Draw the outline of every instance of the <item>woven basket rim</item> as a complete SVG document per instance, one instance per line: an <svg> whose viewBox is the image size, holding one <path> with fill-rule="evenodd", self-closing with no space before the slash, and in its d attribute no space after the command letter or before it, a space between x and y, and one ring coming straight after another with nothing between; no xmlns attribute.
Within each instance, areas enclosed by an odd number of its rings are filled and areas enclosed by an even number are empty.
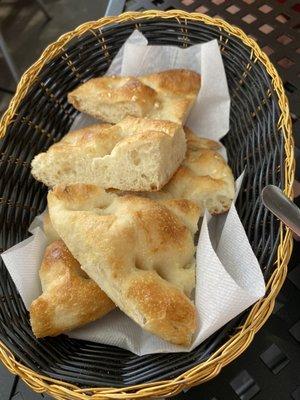
<svg viewBox="0 0 300 400"><path fill-rule="evenodd" d="M83 388L39 374L17 361L14 355L4 343L0 341L0 359L12 374L16 374L36 392L45 392L58 399L85 399L89 398L102 399L133 399L175 395L184 389L209 380L216 376L224 366L228 364L245 351L253 339L255 334L264 324L272 312L277 294L282 286L287 273L287 266L292 250L293 244L291 231L280 224L280 239L277 251L276 268L268 281L266 294L263 298L253 305L245 322L227 342L212 354L210 358L173 379L140 384L121 388ZM180 10L160 11L151 10L140 12L128 12L112 17L104 17L96 21L87 22L64 34L46 48L40 57L23 75L17 87L16 92L7 109L0 121L0 138L4 137L8 125L13 122L16 110L44 65L54 58L73 38L78 37L92 29L100 29L108 25L129 21L136 21L137 25L139 20L149 20L157 18L168 19L177 19L178 23L184 25L188 21L200 22L208 25L217 26L220 30L220 41L222 41L222 30L239 39L251 50L251 59L255 62L259 60L264 66L271 79L273 88L278 98L278 104L281 112L277 124L284 137L284 145L286 157L284 161L285 173L285 179L284 192L289 198L293 197L293 185L295 165L291 121L288 102L281 80L275 68L267 56L253 39L249 37L239 28L234 26L219 18L214 18L198 13L190 13Z"/></svg>

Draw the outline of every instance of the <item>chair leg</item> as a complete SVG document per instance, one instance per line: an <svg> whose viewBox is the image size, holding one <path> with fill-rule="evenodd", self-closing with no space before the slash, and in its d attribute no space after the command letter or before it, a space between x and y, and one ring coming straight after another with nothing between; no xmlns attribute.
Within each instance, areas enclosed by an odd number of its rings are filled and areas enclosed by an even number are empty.
<svg viewBox="0 0 300 400"><path fill-rule="evenodd" d="M47 8L44 3L43 0L35 0L38 5L43 12L47 19L48 20L50 20L52 18L48 12Z"/></svg>
<svg viewBox="0 0 300 400"><path fill-rule="evenodd" d="M13 95L14 93L15 92L11 90L3 87L0 87L0 92L2 92Z"/></svg>
<svg viewBox="0 0 300 400"><path fill-rule="evenodd" d="M0 49L3 54L5 60L7 64L15 82L18 83L19 79L19 74L17 70L17 68L10 54L7 46L2 34L1 29L0 32Z"/></svg>
<svg viewBox="0 0 300 400"><path fill-rule="evenodd" d="M109 0L105 14L105 16L113 16L121 14L123 12L125 5L126 0Z"/></svg>

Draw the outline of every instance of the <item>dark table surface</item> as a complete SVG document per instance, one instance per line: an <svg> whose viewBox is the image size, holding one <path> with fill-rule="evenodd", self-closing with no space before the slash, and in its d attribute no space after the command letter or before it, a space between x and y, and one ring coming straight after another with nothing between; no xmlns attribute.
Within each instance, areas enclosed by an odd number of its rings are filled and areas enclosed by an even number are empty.
<svg viewBox="0 0 300 400"><path fill-rule="evenodd" d="M300 54L300 3L292 0L265 1L257 0L213 0L207 1L185 0L132 0L128 1L118 0L113 1L99 0L44 0L52 17L48 22L34 1L0 1L0 25L11 53L20 72L24 71L38 56L45 46L56 39L61 34L88 20L94 20L103 16L106 12L110 15L124 11L148 9L165 9L179 8L189 11L197 11L213 16L219 16L240 27L257 40L276 66L283 80L290 103L296 145L300 147L300 84L299 80L300 74L299 60ZM255 337L253 342L246 352L223 370L214 380L176 396L177 400L189 399L210 400L232 400L236 399L247 400L286 400L291 399L300 400L300 243L295 242L293 255L290 263L288 277L276 301L275 309L266 324ZM35 393L16 377L11 374L0 363L0 400L21 400L50 399L50 396ZM14 90L15 85L0 54L0 87ZM0 91L0 113L5 109L10 98L9 94ZM297 169L298 181L300 176L298 162Z"/></svg>

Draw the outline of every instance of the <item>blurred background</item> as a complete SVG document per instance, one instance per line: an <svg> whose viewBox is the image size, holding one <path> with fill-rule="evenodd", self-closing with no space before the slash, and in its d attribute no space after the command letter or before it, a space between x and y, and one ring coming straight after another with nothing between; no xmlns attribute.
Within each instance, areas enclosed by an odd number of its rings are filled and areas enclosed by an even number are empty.
<svg viewBox="0 0 300 400"><path fill-rule="evenodd" d="M271 59L279 72L289 99L296 147L296 159L299 160L300 146L300 2L296 0L209 0L203 1L189 0L8 0L0 0L0 116L6 109L12 97L21 74L37 59L45 47L64 33L87 21L98 19L105 15L116 15L124 11L139 11L147 9L158 9L162 10L179 9L204 13L213 17L220 17L241 28L249 35L255 39ZM216 379L179 395L174 399L227 400L270 400L300 400L300 259L299 242L295 242L294 252L291 261L287 280L277 299L273 313L263 329L258 333L249 349L237 360L224 369ZM34 393L16 377L12 375L0 364L0 400L32 400L50 399L50 396ZM300 162L297 162L296 178L300 180ZM300 195L300 185L295 183L296 194Z"/></svg>
<svg viewBox="0 0 300 400"><path fill-rule="evenodd" d="M16 82L24 71L37 59L45 47L50 43L56 40L59 36L86 21L98 19L105 14L108 2L104 0L45 0L41 1L31 0L0 0L0 42L1 46L0 53L0 114L5 110L12 93L15 90ZM11 61L13 70L9 68L9 58ZM4 58L3 50L7 50ZM14 74L18 76L14 80Z"/></svg>

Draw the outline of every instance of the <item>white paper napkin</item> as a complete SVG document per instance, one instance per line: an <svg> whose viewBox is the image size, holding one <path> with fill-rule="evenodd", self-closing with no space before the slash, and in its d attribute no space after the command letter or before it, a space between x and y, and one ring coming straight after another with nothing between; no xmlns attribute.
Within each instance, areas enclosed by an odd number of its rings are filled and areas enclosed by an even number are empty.
<svg viewBox="0 0 300 400"><path fill-rule="evenodd" d="M189 349L173 345L143 330L122 312L115 310L100 320L70 332L68 336L117 346L131 351L139 355L166 352L190 351L233 318L239 314L265 294L264 280L257 260L252 250L233 203L227 215L215 216L211 217L207 212L204 216L197 248L197 255L195 301L198 318L198 326L193 345ZM218 140L228 132L230 102L225 73L217 43L214 41L184 49L168 46L147 46L147 40L136 30L122 47L110 66L107 74L126 74L135 75L173 68L190 68L202 74L202 87L195 105L188 120L188 124L198 135ZM41 292L40 282L38 272L47 241L42 231L42 217L38 217L29 228L34 235L3 253L2 257L16 285L27 308ZM93 118L80 114L74 121L72 130L96 122ZM235 184L238 192L242 178L239 178Z"/></svg>
<svg viewBox="0 0 300 400"><path fill-rule="evenodd" d="M9 249L1 254L1 256L16 286L27 309L28 309L33 300L41 294L41 284L39 280L39 270L44 254L47 243L46 237L41 228L38 227L32 231L33 235Z"/></svg>

